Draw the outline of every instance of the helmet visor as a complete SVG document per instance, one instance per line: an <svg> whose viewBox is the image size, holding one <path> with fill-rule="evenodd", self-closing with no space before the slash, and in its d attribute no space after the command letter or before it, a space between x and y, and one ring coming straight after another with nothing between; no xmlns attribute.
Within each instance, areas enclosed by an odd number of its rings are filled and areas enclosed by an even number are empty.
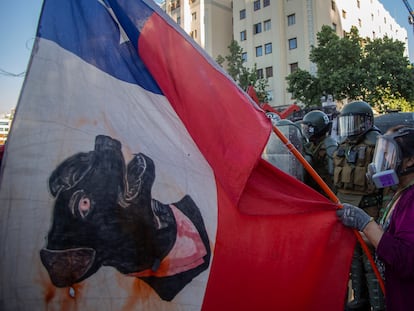
<svg viewBox="0 0 414 311"><path fill-rule="evenodd" d="M399 149L394 139L388 136L379 136L376 143L374 155L373 159L373 163L377 172L385 171L391 169L396 170L397 166L397 162L399 158L398 153Z"/></svg>
<svg viewBox="0 0 414 311"><path fill-rule="evenodd" d="M372 122L370 118L365 115L361 114L353 114L351 115L339 116L339 136L346 137L358 135L363 133L372 127Z"/></svg>

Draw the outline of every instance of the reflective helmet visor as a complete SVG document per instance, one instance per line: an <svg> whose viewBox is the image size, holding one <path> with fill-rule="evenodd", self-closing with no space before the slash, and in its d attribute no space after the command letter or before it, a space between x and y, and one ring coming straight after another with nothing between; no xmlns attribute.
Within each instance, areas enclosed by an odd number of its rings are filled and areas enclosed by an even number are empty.
<svg viewBox="0 0 414 311"><path fill-rule="evenodd" d="M359 135L363 133L369 129L373 126L372 119L368 115L362 114L353 114L351 115L339 116L339 136L343 137L347 137Z"/></svg>

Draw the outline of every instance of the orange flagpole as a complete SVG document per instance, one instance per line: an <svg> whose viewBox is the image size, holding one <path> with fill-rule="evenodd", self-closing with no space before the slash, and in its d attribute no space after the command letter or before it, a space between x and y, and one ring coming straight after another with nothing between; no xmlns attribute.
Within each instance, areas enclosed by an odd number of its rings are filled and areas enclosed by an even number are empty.
<svg viewBox="0 0 414 311"><path fill-rule="evenodd" d="M287 138L277 127L278 126L273 125L273 131L278 137L300 162L306 170L318 184L328 196L332 202L337 203L339 208L343 207L340 203L337 197L334 193L323 180L308 162L303 156ZM366 255L370 263L379 282L382 291L385 297L385 286L382 278L371 254L369 249L358 230L353 229L354 234L356 235L357 239Z"/></svg>

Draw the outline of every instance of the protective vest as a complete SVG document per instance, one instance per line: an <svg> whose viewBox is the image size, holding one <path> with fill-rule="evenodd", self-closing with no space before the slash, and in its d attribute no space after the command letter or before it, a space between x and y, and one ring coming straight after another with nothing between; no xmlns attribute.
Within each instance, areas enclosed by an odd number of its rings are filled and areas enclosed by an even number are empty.
<svg viewBox="0 0 414 311"><path fill-rule="evenodd" d="M333 153L337 148L337 144L335 140L328 136L321 141L316 143L312 142L306 145L305 150L306 157L311 165L312 167L331 189L333 189ZM315 180L307 173L305 176L305 183L311 187L322 193L322 190Z"/></svg>
<svg viewBox="0 0 414 311"><path fill-rule="evenodd" d="M368 182L366 175L368 164L372 161L374 153L376 138L380 133L376 131L371 131L367 133L362 141L353 142L348 140L340 144L338 148L334 153L334 185L339 193L369 196L375 197L375 194L380 192L374 185Z"/></svg>

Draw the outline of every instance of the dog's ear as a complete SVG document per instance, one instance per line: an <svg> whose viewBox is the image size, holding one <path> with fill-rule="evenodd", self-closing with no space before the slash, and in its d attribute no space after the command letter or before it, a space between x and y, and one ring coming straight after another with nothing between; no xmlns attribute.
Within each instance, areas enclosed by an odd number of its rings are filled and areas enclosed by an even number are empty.
<svg viewBox="0 0 414 311"><path fill-rule="evenodd" d="M49 188L53 196L56 197L61 191L69 189L73 187L83 179L86 174L90 171L93 166L94 158L94 152L90 152L88 153L79 153L72 156L67 159L58 166L52 173L49 179Z"/></svg>
<svg viewBox="0 0 414 311"><path fill-rule="evenodd" d="M126 207L127 206L140 196L145 196L150 199L151 195L151 189L155 179L155 169L153 161L148 157L141 153L135 155L133 159L128 163L127 167L126 186L123 194L120 198L119 202L122 206Z"/></svg>

